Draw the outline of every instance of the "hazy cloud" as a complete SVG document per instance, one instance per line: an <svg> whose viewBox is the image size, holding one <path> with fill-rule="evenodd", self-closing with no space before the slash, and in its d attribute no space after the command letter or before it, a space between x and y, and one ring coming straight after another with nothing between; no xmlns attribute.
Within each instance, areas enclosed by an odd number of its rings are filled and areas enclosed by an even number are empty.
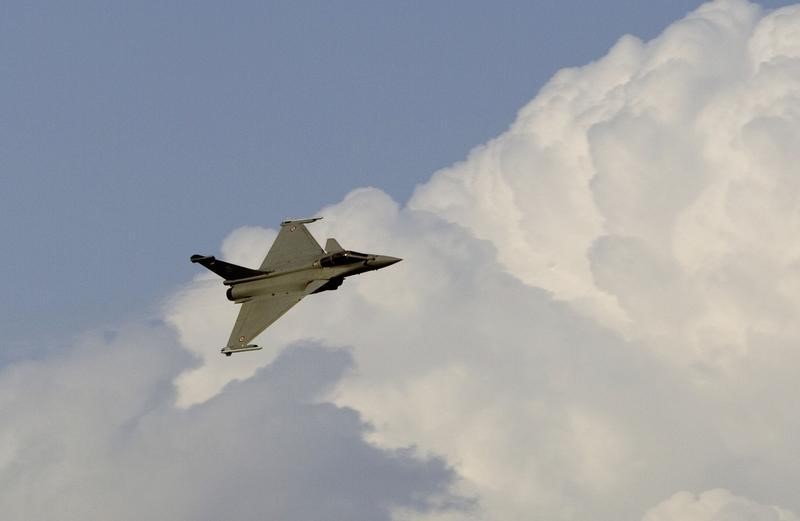
<svg viewBox="0 0 800 521"><path fill-rule="evenodd" d="M5 519L165 519L317 519L362 520L390 519L393 510L422 511L456 505L447 491L453 473L438 459L421 459L412 449L382 450L366 444L363 435L370 430L356 411L320 401L321 394L352 368L348 352L296 345L246 382L232 384L213 399L189 410L175 409L173 378L192 362L165 327L154 326L123 330L113 339L101 336L84 340L75 349L43 361L15 364L0 373L1 416L0 501Z"/></svg>
<svg viewBox="0 0 800 521"><path fill-rule="evenodd" d="M687 492L678 493L649 511L644 517L642 521L795 521L799 518L792 513L777 507L762 505L742 497L738 497L723 489L715 489L697 495Z"/></svg>

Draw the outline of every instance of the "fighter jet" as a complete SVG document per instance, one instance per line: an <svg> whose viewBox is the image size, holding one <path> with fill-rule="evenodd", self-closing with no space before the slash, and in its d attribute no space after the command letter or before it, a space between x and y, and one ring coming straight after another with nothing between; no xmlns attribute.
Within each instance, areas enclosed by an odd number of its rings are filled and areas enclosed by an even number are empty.
<svg viewBox="0 0 800 521"><path fill-rule="evenodd" d="M307 295L338 289L346 277L383 268L399 262L399 258L389 256L361 253L343 249L335 239L328 238L324 251L305 226L322 218L315 218L283 221L278 235L261 265L257 270L218 260L213 256L191 255L191 262L199 263L224 279L223 285L229 286L226 293L229 300L242 305L227 344L221 351L226 356L241 352L260 350L260 346L250 343L262 332Z"/></svg>

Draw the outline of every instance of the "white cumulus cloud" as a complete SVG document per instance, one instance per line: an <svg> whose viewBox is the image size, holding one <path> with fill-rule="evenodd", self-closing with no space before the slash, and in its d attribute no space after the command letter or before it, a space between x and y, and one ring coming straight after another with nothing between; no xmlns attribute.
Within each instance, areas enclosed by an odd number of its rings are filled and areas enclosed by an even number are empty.
<svg viewBox="0 0 800 521"><path fill-rule="evenodd" d="M705 4L647 43L627 35L596 63L559 72L524 109L507 132L472 151L466 160L437 173L403 206L376 190L360 190L320 213L327 218L312 228L320 239L336 235L345 246L404 257L402 264L349 281L336 293L311 297L262 337L262 345L279 347L310 336L326 344L352 346L358 370L332 393L336 401L361 411L376 427L372 440L387 447L408 444L445 456L461 476L460 491L478 496L483 519L612 519L635 517L677 489L729 487L797 509L800 423L793 412L800 336L800 184L795 171L800 129L800 7L764 12L756 4L732 0ZM224 381L214 382L223 365L213 348L225 341L226 327L188 346L206 361L178 381L182 400L188 404L212 396ZM218 291L206 317L211 322L224 306ZM174 305L181 313L199 307L188 298ZM253 369L245 362L231 377L244 377ZM256 266L264 251L239 258ZM234 237L225 246L240 250L247 242ZM189 331L180 317L173 315L179 331Z"/></svg>

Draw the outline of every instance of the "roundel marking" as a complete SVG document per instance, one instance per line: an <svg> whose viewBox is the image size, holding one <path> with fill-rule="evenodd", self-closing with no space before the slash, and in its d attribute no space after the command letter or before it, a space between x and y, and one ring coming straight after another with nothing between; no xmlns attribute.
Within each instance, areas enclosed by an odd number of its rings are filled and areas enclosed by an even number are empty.
<svg viewBox="0 0 800 521"><path fill-rule="evenodd" d="M244 342L245 340L245 336L240 336L239 339L240 342Z"/></svg>

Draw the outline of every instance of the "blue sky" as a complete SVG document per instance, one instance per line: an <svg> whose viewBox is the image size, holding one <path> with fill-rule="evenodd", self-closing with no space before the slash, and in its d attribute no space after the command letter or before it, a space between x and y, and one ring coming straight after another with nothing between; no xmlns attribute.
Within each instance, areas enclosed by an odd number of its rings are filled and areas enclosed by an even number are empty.
<svg viewBox="0 0 800 521"><path fill-rule="evenodd" d="M144 313L177 284L194 275L188 256L196 252L212 253L228 231L242 225L275 225L281 218L310 215L359 186L377 186L402 202L435 171L464 158L470 149L500 133L556 69L593 61L626 32L647 39L697 5L686 1L548 2L463 2L370 3L366 2L143 2L5 3L0 26L0 151L5 186L0 196L0 234L7 249L0 325L9 344L19 348L42 341L57 344L91 326L100 326Z"/></svg>

